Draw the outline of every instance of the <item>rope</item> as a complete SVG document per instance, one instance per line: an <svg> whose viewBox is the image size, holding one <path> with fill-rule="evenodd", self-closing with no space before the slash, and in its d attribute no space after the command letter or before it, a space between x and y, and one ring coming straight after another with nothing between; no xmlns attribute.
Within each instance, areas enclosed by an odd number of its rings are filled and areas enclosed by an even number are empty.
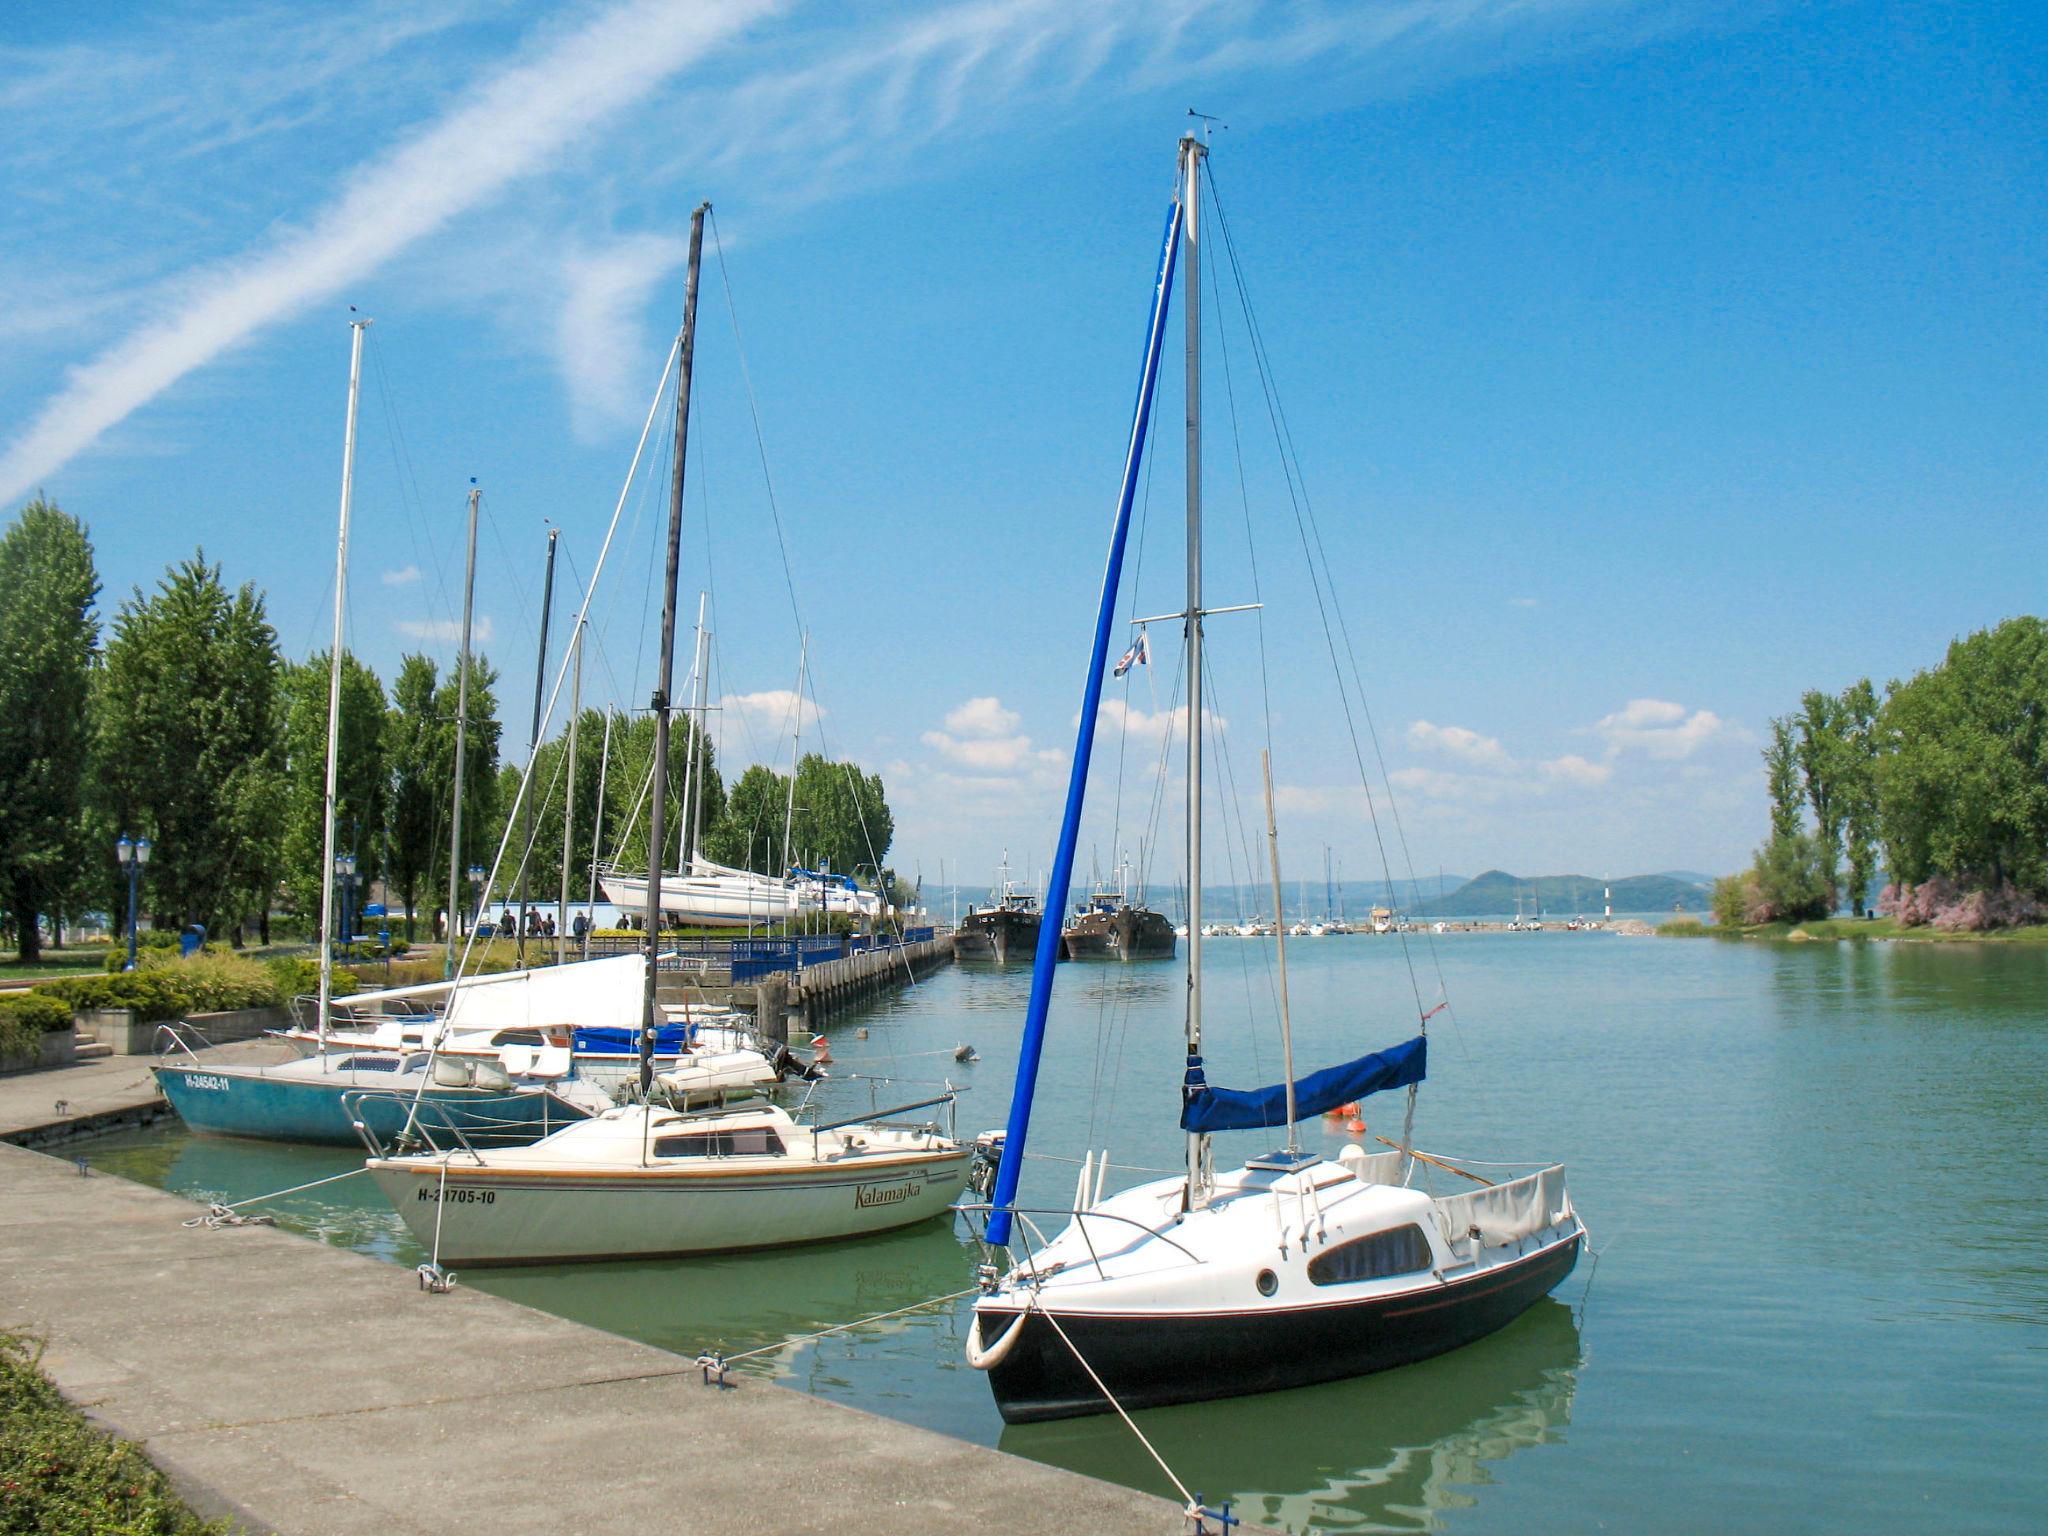
<svg viewBox="0 0 2048 1536"><path fill-rule="evenodd" d="M1066 1333L1050 1310L1040 1307L1039 1311L1070 1350L1104 1397L1177 1490L1191 1519L1200 1503L1174 1472L1106 1386L1082 1353Z"/></svg>
<svg viewBox="0 0 2048 1536"><path fill-rule="evenodd" d="M228 1226L257 1225L275 1225L272 1217L242 1217L235 1214L241 1207L286 1196L349 1178L368 1171L365 1166L289 1188L226 1204L210 1203L207 1215L186 1220L182 1225L189 1228L203 1226L212 1229Z"/></svg>
<svg viewBox="0 0 2048 1536"><path fill-rule="evenodd" d="M977 1293L979 1287L971 1287L959 1291L928 1299L908 1306L820 1329L812 1333L789 1337L780 1342L729 1356L707 1354L707 1359L714 1359L721 1368L746 1359L775 1353L792 1346L814 1341L836 1333L905 1315L934 1306L956 1301Z"/></svg>

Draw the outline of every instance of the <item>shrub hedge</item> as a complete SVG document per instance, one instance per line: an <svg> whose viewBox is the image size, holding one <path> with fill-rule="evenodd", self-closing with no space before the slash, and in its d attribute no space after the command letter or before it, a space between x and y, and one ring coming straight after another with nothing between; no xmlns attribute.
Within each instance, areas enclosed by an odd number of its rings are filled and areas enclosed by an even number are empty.
<svg viewBox="0 0 2048 1536"><path fill-rule="evenodd" d="M232 1528L225 1522L204 1522L177 1497L164 1476L136 1446L98 1431L66 1401L39 1368L40 1348L19 1333L0 1331L0 1532L34 1532L57 1536L225 1536Z"/></svg>

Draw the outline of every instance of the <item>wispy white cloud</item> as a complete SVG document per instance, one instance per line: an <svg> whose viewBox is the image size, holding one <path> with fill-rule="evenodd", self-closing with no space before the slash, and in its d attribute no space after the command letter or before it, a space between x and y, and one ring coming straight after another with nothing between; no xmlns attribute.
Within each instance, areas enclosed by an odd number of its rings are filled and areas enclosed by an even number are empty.
<svg viewBox="0 0 2048 1536"><path fill-rule="evenodd" d="M24 493L140 406L272 323L341 292L407 246L546 164L604 119L626 107L768 9L765 0L710 0L688 6L633 0L602 12L576 32L544 38L519 61L467 91L457 106L347 177L344 188L301 229L286 232L253 253L190 277L168 318L148 324L70 373L65 385L0 453L0 501Z"/></svg>
<svg viewBox="0 0 2048 1536"><path fill-rule="evenodd" d="M1170 734L1174 741L1185 743L1189 707L1184 704L1168 709L1149 712L1129 706L1121 699L1106 699L1101 703L1098 718L1098 732L1122 732L1134 741L1156 747ZM1228 730L1228 720L1206 708L1203 712L1207 740Z"/></svg>
<svg viewBox="0 0 2048 1536"><path fill-rule="evenodd" d="M506 65L470 80L475 36L517 24L486 0L364 0L340 13L277 9L252 20L164 23L123 47L40 51L26 81L0 85L5 114L16 127L44 124L27 163L63 167L66 204L99 204L90 175L118 177L128 210L180 228L197 261L175 276L135 269L131 242L101 240L97 257L124 291L50 280L0 249L9 292L48 290L95 332L122 312L146 318L78 367L0 452L0 501L33 486L179 380L285 319L340 296L402 251L590 145L597 129L636 106L692 125L693 154L679 155L670 136L613 134L604 140L603 173L576 159L581 183L526 202L504 245L578 253L481 280L526 310L543 293L556 319L537 329L565 377L574 430L588 434L629 412L614 382L647 342L634 333L654 286L677 260L672 233L588 235L593 216L606 225L624 187L744 175L758 205L828 195L929 164L932 145L987 141L1024 112L1314 68L1318 88L1347 96L1409 91L1428 78L1507 65L1527 51L1633 42L1646 20L1685 10L1673 0L1380 0L1369 9L1317 0L1161 0L1130 6L1075 5L1069 0L963 0L911 15L753 0L625 0L537 30ZM437 95L455 104L417 124L392 151L332 174L339 190L300 219L222 261L211 257L236 237L217 209L230 203L243 228L278 228L272 176L230 175L207 198L163 193L162 161L204 159L298 129L317 165L347 136L317 131L332 116L398 121L405 105ZM80 166L76 133L94 134L93 172ZM796 11L788 25L754 25L784 8ZM692 70L718 51L718 75ZM451 71L454 47L473 50Z"/></svg>
<svg viewBox="0 0 2048 1536"><path fill-rule="evenodd" d="M1467 728L1456 726L1439 726L1427 720L1417 720L1408 727L1407 737L1411 745L1452 757L1475 766L1504 772L1514 769L1514 759L1502 746L1497 738L1484 736Z"/></svg>
<svg viewBox="0 0 2048 1536"><path fill-rule="evenodd" d="M1537 767L1545 779L1591 787L1606 783L1612 777L1613 765L1607 762L1596 763L1576 754L1569 754L1542 762Z"/></svg>
<svg viewBox="0 0 2048 1536"><path fill-rule="evenodd" d="M602 250L571 255L563 261L564 300L555 327L555 355L569 393L572 428L581 438L592 439L645 404L636 393L643 381L624 362L635 355L640 340L639 319L658 283L687 259L686 241L645 234L626 237Z"/></svg>
<svg viewBox="0 0 2048 1536"><path fill-rule="evenodd" d="M454 643L461 640L461 627L459 621L452 619L403 619L395 622L393 627L396 632L408 639ZM486 645L495 637L495 625L487 614L473 619L471 637L473 645Z"/></svg>
<svg viewBox="0 0 2048 1536"><path fill-rule="evenodd" d="M1639 751L1656 760L1676 760L1688 757L1708 743L1738 733L1711 710L1700 709L1689 712L1679 703L1651 698L1632 699L1624 709L1607 715L1588 728L1588 733L1602 738L1611 757L1627 751Z"/></svg>
<svg viewBox="0 0 2048 1536"><path fill-rule="evenodd" d="M780 749L786 758L786 744L798 722L798 696L793 689L774 689L721 695L716 704L725 717L725 741L747 741L764 760L774 758ZM801 732L815 741L820 734L821 712L814 699L806 693L801 702Z"/></svg>
<svg viewBox="0 0 2048 1536"><path fill-rule="evenodd" d="M957 736L997 737L1015 732L1020 724L1020 717L1017 712L1004 706L996 696L982 696L969 699L949 712L943 722L945 730Z"/></svg>
<svg viewBox="0 0 2048 1536"><path fill-rule="evenodd" d="M385 570L380 573L380 581L387 586L398 586L414 584L422 580L423 573L416 564L408 564L401 568Z"/></svg>

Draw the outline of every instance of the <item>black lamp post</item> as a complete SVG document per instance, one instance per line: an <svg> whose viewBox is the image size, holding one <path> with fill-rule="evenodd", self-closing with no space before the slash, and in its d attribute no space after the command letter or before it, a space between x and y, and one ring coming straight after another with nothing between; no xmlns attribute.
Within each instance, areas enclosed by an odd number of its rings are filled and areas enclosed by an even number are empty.
<svg viewBox="0 0 2048 1536"><path fill-rule="evenodd" d="M128 875L129 893L127 928L128 936L126 971L135 971L137 964L137 937L136 930L140 883L144 866L149 862L152 851L151 841L146 838L132 840L124 834L116 843L117 859Z"/></svg>
<svg viewBox="0 0 2048 1536"><path fill-rule="evenodd" d="M345 946L353 941L353 901L356 861L353 855L343 854L335 856L334 872L340 884L342 903L340 944Z"/></svg>
<svg viewBox="0 0 2048 1536"><path fill-rule="evenodd" d="M470 907L472 926L481 913L481 887L487 873L481 865L473 864L467 870L471 899Z"/></svg>

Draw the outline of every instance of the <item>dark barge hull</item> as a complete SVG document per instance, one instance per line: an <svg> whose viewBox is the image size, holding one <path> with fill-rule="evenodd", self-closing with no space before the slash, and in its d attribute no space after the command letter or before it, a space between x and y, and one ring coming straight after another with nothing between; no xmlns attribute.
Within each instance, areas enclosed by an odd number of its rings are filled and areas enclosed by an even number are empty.
<svg viewBox="0 0 2048 1536"><path fill-rule="evenodd" d="M955 958L961 960L992 960L999 964L1007 964L1014 960L1028 963L1034 958L1042 919L1039 913L1005 911L969 914L955 935Z"/></svg>
<svg viewBox="0 0 2048 1536"><path fill-rule="evenodd" d="M1576 1265L1582 1234L1479 1276L1394 1296L1261 1313L1179 1314L1145 1316L1061 1313L1060 1324L1074 1348L1038 1312L1030 1314L1000 1364L987 1371L999 1411L1008 1424L1106 1413L1110 1406L1074 1356L1076 1347L1127 1410L1276 1391L1373 1373L1447 1352L1504 1327L1562 1282ZM993 1347L1017 1315L1014 1311L980 1311L983 1347Z"/></svg>
<svg viewBox="0 0 2048 1536"><path fill-rule="evenodd" d="M1111 913L1091 913L1078 918L1062 937L1067 959L1112 959L1131 960L1174 957L1178 943L1172 923L1162 914L1145 909L1124 909Z"/></svg>

